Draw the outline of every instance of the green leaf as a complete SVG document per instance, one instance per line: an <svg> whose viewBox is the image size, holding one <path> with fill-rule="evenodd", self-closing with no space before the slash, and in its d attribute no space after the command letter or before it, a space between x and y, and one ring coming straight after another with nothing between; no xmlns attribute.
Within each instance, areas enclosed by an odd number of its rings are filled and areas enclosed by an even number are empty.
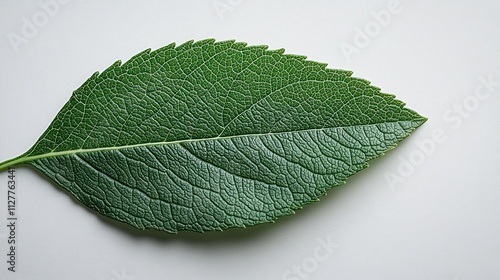
<svg viewBox="0 0 500 280"><path fill-rule="evenodd" d="M368 81L351 77L351 71L326 69L326 64L308 61L303 56L285 55L283 49L271 51L265 46L250 46L232 41L219 42L205 40L197 42L190 41L177 47L172 44L152 52L145 50L122 65L119 61L100 74L96 72L76 91L35 145L23 155L0 164L0 169L19 163L27 163L38 169L88 207L104 215L142 229L151 228L172 233L183 230L206 231L248 226L273 221L278 217L291 214L305 205L316 201L333 187L344 184L349 176L368 166L367 162L393 148L427 119L404 107L404 103L370 85Z"/></svg>

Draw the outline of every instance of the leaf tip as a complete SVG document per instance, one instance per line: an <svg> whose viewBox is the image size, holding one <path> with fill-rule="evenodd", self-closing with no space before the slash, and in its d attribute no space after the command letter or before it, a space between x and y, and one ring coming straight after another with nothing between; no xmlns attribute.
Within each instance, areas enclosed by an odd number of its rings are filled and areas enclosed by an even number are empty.
<svg viewBox="0 0 500 280"><path fill-rule="evenodd" d="M419 114L420 118L416 119L415 122L417 123L416 127L418 127L422 125L426 122L427 122L428 118L424 116L420 115Z"/></svg>

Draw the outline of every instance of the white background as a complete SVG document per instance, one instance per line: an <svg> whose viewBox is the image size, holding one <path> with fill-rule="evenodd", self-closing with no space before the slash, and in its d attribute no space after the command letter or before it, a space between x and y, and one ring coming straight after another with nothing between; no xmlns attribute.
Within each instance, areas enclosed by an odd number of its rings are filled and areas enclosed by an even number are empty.
<svg viewBox="0 0 500 280"><path fill-rule="evenodd" d="M389 12L389 1L243 1L239 0L157 1L73 1L53 7L49 17L40 4L48 1L1 1L0 6L0 161L19 155L32 146L74 91L95 71L102 71L118 59L124 61L146 48L156 49L170 43L213 38L220 40L234 39L254 45L267 44L272 49L285 48L288 53L307 55L309 59L328 63L329 67L353 70L355 76L367 79L384 91L395 95L430 120L394 150L371 163L371 167L350 178L345 186L334 189L320 202L309 206L292 217L281 218L274 224L204 234L184 233L173 235L151 231L142 232L89 211L54 184L27 166L18 167L18 260L15 273L7 272L6 253L7 172L0 172L0 279L286 279L418 279L441 280L500 279L500 174L499 170L500 114L500 5L499 1L403 1ZM321 245L317 240L329 238L338 245L323 261L316 261L314 251ZM383 14L387 10L392 17L377 24L374 14ZM499 81L487 91L480 79ZM369 41L356 38L368 27ZM349 44L357 53L348 54L341 50ZM293 274L292 266L300 267L304 275ZM440 131L443 135L437 143L431 136ZM427 143L428 153L424 154L418 143ZM455 111L466 102L463 116ZM388 180L386 176L399 176L397 182ZM476 89L483 94L481 100L474 96ZM30 23L37 29L23 30Z"/></svg>

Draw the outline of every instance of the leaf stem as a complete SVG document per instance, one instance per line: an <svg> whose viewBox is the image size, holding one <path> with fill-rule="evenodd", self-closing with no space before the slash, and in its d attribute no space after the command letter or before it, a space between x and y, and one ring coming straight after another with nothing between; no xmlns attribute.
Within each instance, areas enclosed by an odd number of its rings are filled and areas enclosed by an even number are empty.
<svg viewBox="0 0 500 280"><path fill-rule="evenodd" d="M0 163L0 171L1 171L8 168L9 167L21 163L25 162L26 158L21 156L19 157L13 158Z"/></svg>

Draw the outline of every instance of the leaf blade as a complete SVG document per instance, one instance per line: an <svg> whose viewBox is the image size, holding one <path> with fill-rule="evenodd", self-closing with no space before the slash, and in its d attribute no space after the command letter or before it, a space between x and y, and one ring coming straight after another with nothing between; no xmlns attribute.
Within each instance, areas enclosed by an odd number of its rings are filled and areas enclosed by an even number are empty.
<svg viewBox="0 0 500 280"><path fill-rule="evenodd" d="M278 217L290 214L324 195L328 189L343 184L349 176L366 167L368 161L386 153L426 120L389 94L384 94L364 80L351 77L349 71L327 69L325 64L308 61L303 57L283 54L283 50L269 51L264 46L248 47L243 43L206 41L189 42L177 47L170 45L154 52L147 50L138 54L124 64L115 63L102 73L93 75L73 95L38 142L17 161L27 161L71 193L85 205L105 215L142 229L151 228L174 233L180 230L205 231L247 226L272 221Z"/></svg>

